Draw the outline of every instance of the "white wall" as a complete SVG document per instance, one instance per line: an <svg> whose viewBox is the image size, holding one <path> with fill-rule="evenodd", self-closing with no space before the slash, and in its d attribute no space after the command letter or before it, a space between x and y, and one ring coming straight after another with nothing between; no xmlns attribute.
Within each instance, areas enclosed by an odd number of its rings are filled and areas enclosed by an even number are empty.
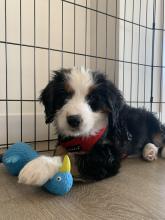
<svg viewBox="0 0 165 220"><path fill-rule="evenodd" d="M125 24L125 36L124 33L124 22L120 20L119 27L120 31L119 38L119 60L125 60L131 62L152 65L152 37L153 32L149 29L143 28L145 27L140 27L140 31L138 26L134 24L132 30L132 24L127 22ZM134 64L133 65L120 63L119 68L119 88L122 90L127 101L133 101L132 105L137 107L144 106L149 109L151 104L144 104L143 101L150 102L151 86L151 67L147 67ZM144 0L141 3L141 9L140 24L152 28L153 14L153 0L148 1ZM140 5L140 0L134 2L134 16L132 17L133 4L133 0L126 0L126 9L125 20L132 20L139 25ZM155 35L154 58L154 66L162 66L162 31L155 30ZM160 91L162 68L154 68L153 79L154 82L153 91L154 102L160 102L160 92L162 93L164 90ZM156 28L163 28L163 2L160 0L156 0ZM125 0L120 0L120 17L124 19L124 6ZM153 104L153 111L157 112L161 111L160 104ZM132 73L132 91L130 90L131 78ZM125 52L123 56L124 44L124 36L125 38ZM148 14L146 19L146 6L147 7ZM132 39L132 33L133 35L133 42ZM131 50L133 52L131 55ZM139 81L139 84L136 83Z"/></svg>

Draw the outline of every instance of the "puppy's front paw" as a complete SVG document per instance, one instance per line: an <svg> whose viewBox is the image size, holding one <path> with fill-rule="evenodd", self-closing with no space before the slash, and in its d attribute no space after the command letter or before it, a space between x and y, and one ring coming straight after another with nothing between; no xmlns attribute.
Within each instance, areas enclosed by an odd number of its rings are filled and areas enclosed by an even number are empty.
<svg viewBox="0 0 165 220"><path fill-rule="evenodd" d="M150 143L146 144L143 150L143 158L148 161L152 161L157 159L158 149L154 144Z"/></svg>
<svg viewBox="0 0 165 220"><path fill-rule="evenodd" d="M57 171L58 173L59 166L61 165L61 161L58 156L57 159L55 156L54 158L43 156L41 156L31 161L23 167L23 168L20 173L18 178L18 182L21 183L31 185L41 186L47 182Z"/></svg>

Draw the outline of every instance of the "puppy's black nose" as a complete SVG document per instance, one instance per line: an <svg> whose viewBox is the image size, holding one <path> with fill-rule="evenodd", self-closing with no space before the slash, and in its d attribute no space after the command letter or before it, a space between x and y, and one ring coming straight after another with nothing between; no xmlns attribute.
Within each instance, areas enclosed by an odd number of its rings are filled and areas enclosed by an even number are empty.
<svg viewBox="0 0 165 220"><path fill-rule="evenodd" d="M67 116L67 121L70 126L74 128L80 127L79 126L82 120L80 115L69 115L71 116Z"/></svg>

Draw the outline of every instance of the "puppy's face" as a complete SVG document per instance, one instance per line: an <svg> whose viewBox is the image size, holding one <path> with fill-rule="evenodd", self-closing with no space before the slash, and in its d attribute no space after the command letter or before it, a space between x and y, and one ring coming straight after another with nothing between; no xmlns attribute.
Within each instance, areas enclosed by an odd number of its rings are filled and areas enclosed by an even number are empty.
<svg viewBox="0 0 165 220"><path fill-rule="evenodd" d="M65 74L64 78L65 78L62 90L63 90L64 94L62 106L57 110L55 117L55 121L59 132L65 135L70 136L83 136L93 134L106 125L107 118L106 114L103 110L99 105L98 94L95 95L97 87L95 80L91 72L86 71L82 69L80 70L76 69L72 69L69 73Z"/></svg>
<svg viewBox="0 0 165 220"><path fill-rule="evenodd" d="M95 134L99 130L107 125L107 117L109 110L107 97L108 93L107 82L104 75L84 70L83 68L79 69L74 68L69 70L64 69L57 72L52 80L43 91L40 98L45 107L46 119L46 123L51 123L54 119L56 127L59 133L66 136L87 136Z"/></svg>

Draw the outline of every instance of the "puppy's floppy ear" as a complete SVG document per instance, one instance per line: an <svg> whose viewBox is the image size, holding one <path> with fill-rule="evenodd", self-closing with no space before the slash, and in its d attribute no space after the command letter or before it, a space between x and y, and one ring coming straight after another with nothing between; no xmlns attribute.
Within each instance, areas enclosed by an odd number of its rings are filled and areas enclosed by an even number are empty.
<svg viewBox="0 0 165 220"><path fill-rule="evenodd" d="M125 103L124 99L120 92L113 83L109 80L108 80L106 75L99 72L93 72L93 77L97 86L96 85L96 89L99 88L99 92L101 95L101 100L104 104L103 103L104 108L103 110L109 114L109 124L113 126L113 127L117 127L118 121L119 113Z"/></svg>
<svg viewBox="0 0 165 220"><path fill-rule="evenodd" d="M45 108L45 118L46 116L45 122L47 123L51 123L53 120L55 112L55 80L52 80L44 89L41 93L40 98L40 103L41 101Z"/></svg>
<svg viewBox="0 0 165 220"><path fill-rule="evenodd" d="M53 72L55 73L52 79L41 93L40 98L41 103L43 104L45 108L46 122L46 123L50 123L53 121L56 111L61 108L64 103L66 96L64 89L64 85L66 80L66 75L70 73L71 69L61 69Z"/></svg>
<svg viewBox="0 0 165 220"><path fill-rule="evenodd" d="M107 100L107 106L110 113L110 117L109 119L113 125L113 127L116 127L118 122L119 113L125 103L124 99L120 92L115 86L112 82L108 81L107 82L107 95L106 100L107 98L106 102Z"/></svg>

